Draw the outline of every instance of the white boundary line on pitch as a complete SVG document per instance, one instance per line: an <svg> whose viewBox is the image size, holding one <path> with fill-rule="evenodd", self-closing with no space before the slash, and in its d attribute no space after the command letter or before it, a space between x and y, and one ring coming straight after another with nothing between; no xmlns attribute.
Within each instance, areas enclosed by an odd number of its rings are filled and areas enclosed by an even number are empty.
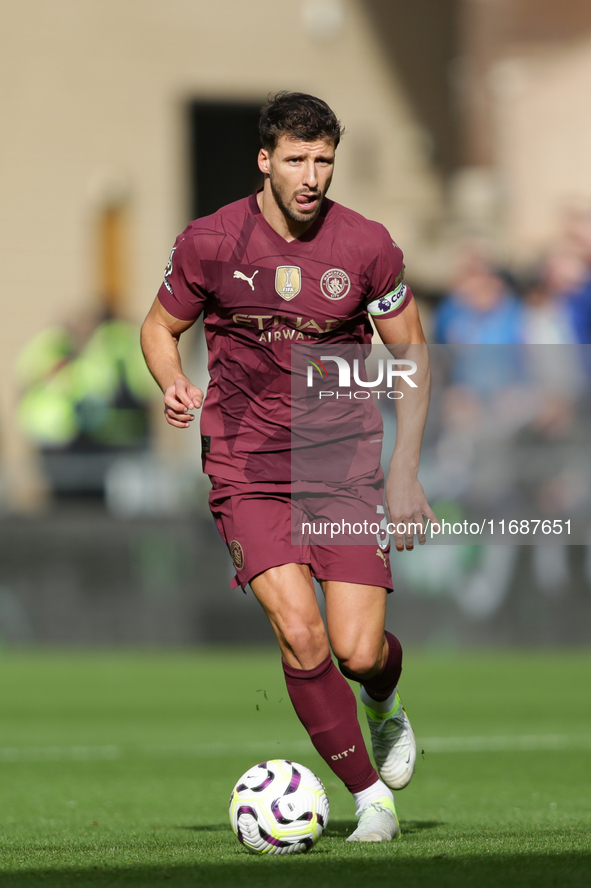
<svg viewBox="0 0 591 888"><path fill-rule="evenodd" d="M273 754L278 757L283 753L291 757L294 753L309 753L314 749L308 740L272 742L262 740L245 743L218 743L175 745L133 745L17 747L0 747L0 763L59 761L111 761L133 756L153 758L194 757L211 757L250 753L269 757ZM418 738L417 745L425 754L509 751L558 751L568 749L591 750L591 735L518 735L514 736L490 736Z"/></svg>

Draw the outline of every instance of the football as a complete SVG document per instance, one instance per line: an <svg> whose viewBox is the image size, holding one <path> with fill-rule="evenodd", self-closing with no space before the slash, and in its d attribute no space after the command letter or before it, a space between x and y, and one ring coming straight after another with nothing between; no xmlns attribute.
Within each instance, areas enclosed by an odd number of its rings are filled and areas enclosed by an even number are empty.
<svg viewBox="0 0 591 888"><path fill-rule="evenodd" d="M285 854L305 852L314 846L327 826L329 817L329 802L322 783L312 771L303 765L285 760L270 760L254 766L241 776L231 794L229 812L232 829L241 843L250 851L257 854Z"/></svg>

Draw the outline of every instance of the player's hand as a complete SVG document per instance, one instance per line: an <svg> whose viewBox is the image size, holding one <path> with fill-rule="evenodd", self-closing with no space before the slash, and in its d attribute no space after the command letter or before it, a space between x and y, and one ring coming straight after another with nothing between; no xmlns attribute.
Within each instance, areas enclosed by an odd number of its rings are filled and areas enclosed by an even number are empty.
<svg viewBox="0 0 591 888"><path fill-rule="evenodd" d="M438 520L427 501L422 486L416 477L404 471L390 471L386 487L385 509L390 526L395 525L393 536L395 546L398 551L414 549L414 536L416 535L419 545L424 545L426 540L426 518L438 527Z"/></svg>
<svg viewBox="0 0 591 888"><path fill-rule="evenodd" d="M171 425L178 428L188 428L195 417L190 411L201 407L204 396L203 391L194 385L185 377L178 377L174 383L165 390L164 397L164 412L167 422Z"/></svg>

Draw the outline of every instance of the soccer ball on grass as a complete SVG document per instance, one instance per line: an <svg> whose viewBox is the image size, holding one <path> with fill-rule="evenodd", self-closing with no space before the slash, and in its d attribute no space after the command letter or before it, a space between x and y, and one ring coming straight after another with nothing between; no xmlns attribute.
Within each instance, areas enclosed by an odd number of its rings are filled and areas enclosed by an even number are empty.
<svg viewBox="0 0 591 888"><path fill-rule="evenodd" d="M252 767L239 779L231 794L229 811L231 825L240 842L251 852L259 854L285 854L305 852L315 845L328 823L329 815L329 802L322 783L310 769L297 763L285 760L270 760Z"/></svg>

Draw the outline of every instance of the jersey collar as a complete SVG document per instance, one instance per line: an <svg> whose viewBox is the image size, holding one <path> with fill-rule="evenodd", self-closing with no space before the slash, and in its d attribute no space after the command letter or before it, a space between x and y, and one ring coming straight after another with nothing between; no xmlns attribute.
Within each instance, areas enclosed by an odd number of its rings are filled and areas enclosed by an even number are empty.
<svg viewBox="0 0 591 888"><path fill-rule="evenodd" d="M306 232L300 237L288 242L280 235L275 230L266 220L258 205L256 193L250 196L249 201L251 211L267 238L272 241L274 245L278 246L284 254L289 253L296 254L301 252L309 242L313 241L316 235L321 227L326 216L334 202L325 197L323 199L320 211L314 222Z"/></svg>

